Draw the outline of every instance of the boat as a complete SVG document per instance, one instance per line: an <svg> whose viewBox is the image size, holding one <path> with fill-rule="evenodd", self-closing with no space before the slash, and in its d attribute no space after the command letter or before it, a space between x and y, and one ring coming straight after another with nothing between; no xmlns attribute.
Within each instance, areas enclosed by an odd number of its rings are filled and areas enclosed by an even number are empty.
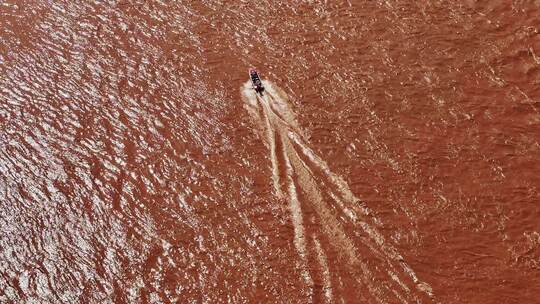
<svg viewBox="0 0 540 304"><path fill-rule="evenodd" d="M257 71L255 68L250 68L249 71L250 78L252 83L252 88L258 93L262 96L265 89L264 87Z"/></svg>

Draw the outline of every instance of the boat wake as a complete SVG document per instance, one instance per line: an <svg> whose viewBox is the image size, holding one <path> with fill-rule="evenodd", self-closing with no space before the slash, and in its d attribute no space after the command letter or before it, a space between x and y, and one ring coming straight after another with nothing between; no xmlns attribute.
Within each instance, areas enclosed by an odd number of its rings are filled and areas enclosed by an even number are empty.
<svg viewBox="0 0 540 304"><path fill-rule="evenodd" d="M352 193L344 179L332 172L324 160L311 149L296 121L294 113L289 104L287 95L270 81L262 81L266 90L264 96L259 96L252 88L250 82L246 82L241 90L245 106L266 141L272 166L272 180L275 195L287 202L294 230L294 244L298 254L297 266L301 269L304 282L307 286L306 295L312 302L336 302L340 295L353 293L355 298L362 302L400 302L407 303L428 301L433 296L429 285L419 280L414 272L399 253L377 230L377 220L366 206Z"/></svg>

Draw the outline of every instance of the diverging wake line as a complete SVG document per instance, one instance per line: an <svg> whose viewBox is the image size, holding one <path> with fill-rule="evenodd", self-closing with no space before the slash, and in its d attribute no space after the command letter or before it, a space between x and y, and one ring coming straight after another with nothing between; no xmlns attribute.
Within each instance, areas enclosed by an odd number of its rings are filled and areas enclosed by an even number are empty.
<svg viewBox="0 0 540 304"><path fill-rule="evenodd" d="M266 90L263 96L257 95L248 81L241 89L246 108L266 141L272 166L272 180L275 195L287 202L294 230L294 244L299 256L298 266L301 270L304 282L309 288L306 295L312 300L323 299L329 303L338 300L338 295L355 291L359 300L372 301L384 303L400 301L404 303L419 302L432 296L430 286L426 283L419 281L415 273L399 253L378 231L376 227L377 220L366 206L352 193L345 180L331 171L325 161L311 149L296 121L294 113L289 104L287 95L270 81L262 81Z"/></svg>

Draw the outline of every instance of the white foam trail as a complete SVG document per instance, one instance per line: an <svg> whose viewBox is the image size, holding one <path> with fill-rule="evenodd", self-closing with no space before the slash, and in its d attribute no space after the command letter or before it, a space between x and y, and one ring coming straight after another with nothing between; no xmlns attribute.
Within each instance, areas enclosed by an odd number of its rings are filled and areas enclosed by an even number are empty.
<svg viewBox="0 0 540 304"><path fill-rule="evenodd" d="M288 155L285 151L281 151L285 164L287 188L288 207L293 225L294 233L294 245L301 259L301 269L302 276L309 289L308 295L312 300L313 296L313 289L314 283L308 269L308 256L306 242L305 230L303 224L303 216L294 180L294 170L290 162ZM266 96L262 97L258 97L251 88L250 84L246 83L243 88L243 92L246 100L249 104L248 111L254 113L254 109L262 109L264 119L266 138L269 148L273 174L272 178L275 192L278 197L284 197L284 193L281 189L279 167L277 155L280 151L277 151L276 140L276 133L280 133L278 127L273 123L274 119L270 117L272 113ZM280 136L282 147L286 146L282 136Z"/></svg>
<svg viewBox="0 0 540 304"><path fill-rule="evenodd" d="M260 117L259 113L262 107L264 108L263 112L264 119L266 126L265 130L266 132L266 139L269 146L272 169L273 176L272 177L274 189L278 197L282 197L282 193L281 188L279 182L279 170L276 152L276 139L274 133L272 125L268 116L268 112L267 105L260 103L255 92L254 92L249 83L246 83L243 88L243 95L248 98L244 98L248 105L246 109L254 116L260 121Z"/></svg>
<svg viewBox="0 0 540 304"><path fill-rule="evenodd" d="M285 155L284 157L286 166L288 185L288 192L290 200L289 202L289 206L292 217L294 227L295 235L295 244L300 253L301 257L306 259L306 247L304 242L305 238L303 225L302 214L297 192L293 177L293 169L290 162L289 158Z"/></svg>
<svg viewBox="0 0 540 304"><path fill-rule="evenodd" d="M264 111L265 120L267 127L266 131L267 133L267 139L269 143L270 147L270 153L272 165L272 170L273 174L272 178L275 192L280 198L282 195L281 188L279 182L279 170L277 157L276 153L276 138L268 116L267 111Z"/></svg>
<svg viewBox="0 0 540 304"><path fill-rule="evenodd" d="M345 201L355 204L360 201L350 190L346 182L339 176L333 173L329 168L325 161L315 154L304 142L302 138L297 134L293 132L289 132L288 135L297 145L301 147L305 155L327 175L335 185L337 185ZM363 207L359 207L359 210L365 215L369 215L370 213L369 209Z"/></svg>
<svg viewBox="0 0 540 304"><path fill-rule="evenodd" d="M318 261L322 269L323 287L324 295L326 299L326 303L334 303L332 287L330 273L326 256L317 238L314 237L313 240L317 254Z"/></svg>
<svg viewBox="0 0 540 304"><path fill-rule="evenodd" d="M331 172L326 162L314 153L303 141L299 135L293 132L288 132L288 136L299 146L303 149L304 154L327 175L335 185L337 185L345 201L351 204L355 209L360 210L363 215L367 216L371 213L369 209L357 204L360 200L350 191L346 182L339 176ZM383 236L370 225L363 221L359 223L363 229L377 245L381 247L386 254L393 260L397 261L404 271L412 280L416 284L421 283L425 286L429 286L427 283L419 281L415 273L409 265L404 261L402 256L390 245L386 243ZM352 211L345 207L342 201L331 193L331 195L353 222L356 222L356 216ZM373 249L378 252L382 251L374 248Z"/></svg>
<svg viewBox="0 0 540 304"><path fill-rule="evenodd" d="M294 150L289 142L288 150L294 160L293 163L296 169L299 184L302 185L303 191L313 206L315 211L321 220L323 230L327 235L344 254L349 261L349 265L355 267L360 266L363 277L363 282L356 279L358 283L366 286L372 295L380 295L380 291L374 286L371 279L373 276L366 264L360 261L353 242L349 239L340 223L330 209L326 205L322 195L313 178L313 174L309 168L304 165L296 150Z"/></svg>
<svg viewBox="0 0 540 304"><path fill-rule="evenodd" d="M289 201L289 210L290 210L293 223L295 237L294 238L294 243L298 251L305 266L303 275L306 282L313 289L313 281L307 269L308 260L307 255L305 231L303 224L303 219L301 207L297 192L296 186L294 180L294 170L287 153L283 152L283 156L285 161L288 187ZM286 143L282 136L282 145L285 151ZM311 291L311 296L314 294Z"/></svg>
<svg viewBox="0 0 540 304"><path fill-rule="evenodd" d="M384 289L388 289L401 301L405 303L409 300L419 301L417 297L410 294L411 290L406 283L401 280L396 272L409 277L419 290L432 297L431 287L426 283L420 282L412 269L393 246L368 222L377 223L379 222L352 192L343 178L333 173L325 161L310 148L298 125L285 93L269 81L263 81L266 91L263 97L256 96L248 81L242 88L246 108L265 135L270 152L272 167L272 178L276 195L288 200L288 207L294 229L294 245L300 257L303 278L311 290L309 297L313 296L314 283L309 271L309 253L306 230L304 224L302 203L298 195L300 190L306 197L306 202L320 219L321 230L333 241L329 244L345 254L352 271L358 267L362 270L362 278L356 278L357 282L365 286L369 291L369 296L380 302L384 302L385 294ZM372 270L359 258L355 244L347 234L334 210L341 212L346 216L341 218L347 220L353 225L362 229L369 238L363 243L378 258L382 258L389 279L382 282L374 282ZM320 267L323 280L323 292L327 302L333 302L332 282L324 247L315 234L313 238L313 251ZM325 200L323 194L325 182L338 191L328 190L331 203ZM278 155L282 155L285 171L285 180L282 180ZM313 172L315 168L323 175L318 178ZM328 208L330 203L334 204L334 209ZM287 185L283 190L281 184ZM313 235L317 232L309 232Z"/></svg>

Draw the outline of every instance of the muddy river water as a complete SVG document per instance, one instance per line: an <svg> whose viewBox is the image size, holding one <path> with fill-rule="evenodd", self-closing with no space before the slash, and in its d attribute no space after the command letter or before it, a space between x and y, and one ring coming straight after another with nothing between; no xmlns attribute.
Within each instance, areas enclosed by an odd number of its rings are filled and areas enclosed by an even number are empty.
<svg viewBox="0 0 540 304"><path fill-rule="evenodd" d="M223 1L6 1L0 3L0 303L539 303L540 284L540 1L341 1ZM248 81L248 67L258 68L267 91L256 96Z"/></svg>

